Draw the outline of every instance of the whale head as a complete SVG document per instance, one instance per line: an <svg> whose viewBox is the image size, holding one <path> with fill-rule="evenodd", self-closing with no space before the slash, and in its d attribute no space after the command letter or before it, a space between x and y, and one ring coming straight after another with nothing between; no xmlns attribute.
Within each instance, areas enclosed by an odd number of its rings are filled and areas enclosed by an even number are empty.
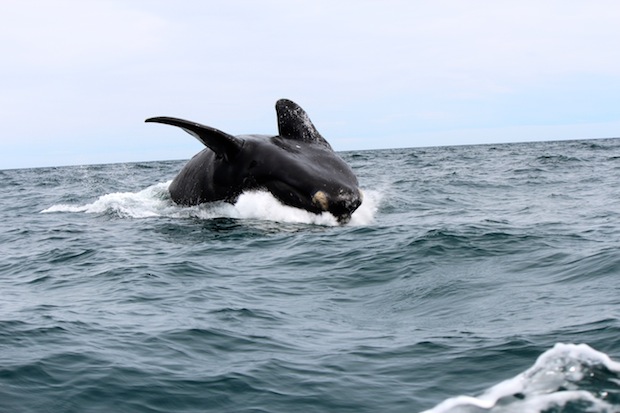
<svg viewBox="0 0 620 413"><path fill-rule="evenodd" d="M316 213L329 212L342 224L349 221L353 212L362 204L362 195L357 178L347 163L333 151L330 145L318 132L304 110L291 100L281 99L276 104L279 134L269 139L270 146L265 145L265 141L260 141L253 150L257 155L254 162L260 162L262 166L254 174L258 183L263 185L282 203Z"/></svg>

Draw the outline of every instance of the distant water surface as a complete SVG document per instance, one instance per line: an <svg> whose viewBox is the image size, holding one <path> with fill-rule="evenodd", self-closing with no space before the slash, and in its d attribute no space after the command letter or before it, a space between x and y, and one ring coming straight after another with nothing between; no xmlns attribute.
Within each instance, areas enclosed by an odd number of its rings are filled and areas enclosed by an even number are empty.
<svg viewBox="0 0 620 413"><path fill-rule="evenodd" d="M0 171L0 390L0 412L424 412L620 412L620 139L593 140L350 152L341 154L357 173L366 198L348 226L338 226L332 216L318 216L283 206L266 193L245 194L235 206L221 203L188 208L172 204L166 187L185 162L175 161Z"/></svg>

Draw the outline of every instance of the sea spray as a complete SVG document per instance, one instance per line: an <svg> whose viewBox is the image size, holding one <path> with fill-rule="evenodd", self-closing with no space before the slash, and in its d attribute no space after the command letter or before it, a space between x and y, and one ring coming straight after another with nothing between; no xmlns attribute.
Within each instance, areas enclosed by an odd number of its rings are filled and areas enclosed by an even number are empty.
<svg viewBox="0 0 620 413"><path fill-rule="evenodd" d="M79 212L95 214L109 214L124 218L149 218L156 217L209 219L222 218L267 220L277 222L308 224L328 226L338 226L336 218L328 213L316 214L300 209L284 205L275 198L269 192L261 191L252 191L242 194L234 205L219 201L188 207L176 205L170 198L168 190L171 181L150 186L137 192L116 192L103 195L93 202L82 205L60 204L53 205L41 211L42 213L61 212ZM364 192L364 202L352 216L349 225L356 226L368 225L373 222L381 197L381 192L370 190Z"/></svg>

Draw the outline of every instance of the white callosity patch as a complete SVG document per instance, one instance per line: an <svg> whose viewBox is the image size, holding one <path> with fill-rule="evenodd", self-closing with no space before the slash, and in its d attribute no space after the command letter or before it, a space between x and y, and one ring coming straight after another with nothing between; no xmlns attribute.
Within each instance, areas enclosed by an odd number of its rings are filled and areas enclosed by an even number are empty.
<svg viewBox="0 0 620 413"><path fill-rule="evenodd" d="M327 197L323 191L317 191L312 198L312 201L315 205L320 207L322 211L327 211L329 207L329 203L327 199Z"/></svg>

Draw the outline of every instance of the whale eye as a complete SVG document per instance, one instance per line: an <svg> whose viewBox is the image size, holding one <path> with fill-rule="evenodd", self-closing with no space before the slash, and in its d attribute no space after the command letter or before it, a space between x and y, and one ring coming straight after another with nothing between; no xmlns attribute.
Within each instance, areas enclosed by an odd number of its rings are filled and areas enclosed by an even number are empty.
<svg viewBox="0 0 620 413"><path fill-rule="evenodd" d="M249 166L249 169L253 168L257 166L257 162L254 160L252 160Z"/></svg>

